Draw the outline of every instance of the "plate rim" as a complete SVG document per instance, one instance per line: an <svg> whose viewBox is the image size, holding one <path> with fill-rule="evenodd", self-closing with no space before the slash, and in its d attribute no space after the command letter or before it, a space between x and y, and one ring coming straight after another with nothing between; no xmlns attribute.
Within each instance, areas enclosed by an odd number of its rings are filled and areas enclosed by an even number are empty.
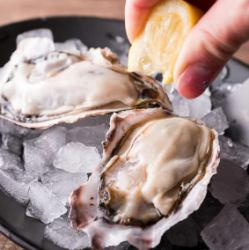
<svg viewBox="0 0 249 250"><path fill-rule="evenodd" d="M47 21L58 19L87 19L92 20L96 19L105 21L121 23L124 23L124 20L122 19L115 18L103 17L87 15L56 15L54 16L50 16L38 17L23 19L19 21L15 21L7 23L2 24L0 25L0 29L5 28L9 28L10 26L28 23L31 22L43 21Z"/></svg>

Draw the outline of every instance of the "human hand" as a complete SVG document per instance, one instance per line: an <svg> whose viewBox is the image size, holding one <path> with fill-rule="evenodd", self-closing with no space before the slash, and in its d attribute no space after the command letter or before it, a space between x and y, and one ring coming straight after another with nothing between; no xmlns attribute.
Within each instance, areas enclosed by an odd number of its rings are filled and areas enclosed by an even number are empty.
<svg viewBox="0 0 249 250"><path fill-rule="evenodd" d="M204 92L206 88L214 79L225 64L234 53L243 43L249 39L249 0L241 0L237 1L231 0L188 0L193 4L201 8L206 12L187 37L181 50L174 70L174 77L176 81L176 87L180 94L188 98L193 98L198 96ZM125 17L127 34L131 42L138 34L141 30L152 7L157 4L160 0L126 0L126 12Z"/></svg>

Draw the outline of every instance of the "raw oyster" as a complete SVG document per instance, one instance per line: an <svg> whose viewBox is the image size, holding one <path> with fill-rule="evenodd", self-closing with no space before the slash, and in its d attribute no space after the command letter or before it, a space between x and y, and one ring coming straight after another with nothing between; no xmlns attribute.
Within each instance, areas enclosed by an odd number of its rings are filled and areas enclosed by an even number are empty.
<svg viewBox="0 0 249 250"><path fill-rule="evenodd" d="M45 37L28 37L19 41L17 49L12 55L10 60L4 67L1 72L0 81L0 97L1 113L0 117L7 119L22 126L34 128L45 128L61 122L66 122L71 123L81 118L92 115L99 115L115 111L130 109L136 107L146 107L152 105L158 105L170 110L171 106L169 100L159 84L151 78L134 73L128 73L124 67L118 64L117 56L108 49L88 49L75 50L71 49L70 44L69 48L64 48L62 44L55 44L51 38Z"/></svg>
<svg viewBox="0 0 249 250"><path fill-rule="evenodd" d="M178 117L160 108L146 109L125 111L118 114L113 114L111 118L111 125L103 145L104 149L102 162L87 182L71 194L71 218L74 226L88 233L94 246L101 248L111 245L115 245L127 240L140 249L146 249L154 247L158 244L164 232L178 222L184 219L194 211L198 209L205 197L207 190L207 186L211 178L215 174L219 161L219 149L217 133L200 122L186 118Z"/></svg>

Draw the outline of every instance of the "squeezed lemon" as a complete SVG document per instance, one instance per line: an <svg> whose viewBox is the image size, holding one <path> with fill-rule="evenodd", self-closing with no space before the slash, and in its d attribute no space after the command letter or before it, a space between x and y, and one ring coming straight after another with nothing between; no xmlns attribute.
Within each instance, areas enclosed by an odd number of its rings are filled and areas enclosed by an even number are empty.
<svg viewBox="0 0 249 250"><path fill-rule="evenodd" d="M128 70L141 72L148 75L152 75L159 72L163 74L163 83L169 83L173 82L173 72L176 61L181 48L186 37L202 15L202 11L188 3L182 0L163 0L153 8L142 31L134 41L129 51L128 66Z"/></svg>

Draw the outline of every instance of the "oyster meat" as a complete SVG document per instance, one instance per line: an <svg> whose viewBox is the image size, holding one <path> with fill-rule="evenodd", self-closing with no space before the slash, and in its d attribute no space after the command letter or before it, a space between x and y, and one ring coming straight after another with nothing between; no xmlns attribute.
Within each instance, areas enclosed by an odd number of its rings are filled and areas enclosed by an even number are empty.
<svg viewBox="0 0 249 250"><path fill-rule="evenodd" d="M45 37L27 37L18 42L16 51L12 55L10 61L3 67L0 77L0 101L1 109L0 116L22 126L34 128L45 128L61 122L66 122L71 123L76 121L81 118L92 115L99 115L111 112L129 109L137 107L146 107L156 105L161 106L169 110L171 109L171 105L166 95L160 85L152 78L143 76L136 73L128 73L124 67L119 64L116 55L108 49L89 49L73 50L67 49L67 44L56 44L51 38Z"/></svg>
<svg viewBox="0 0 249 250"><path fill-rule="evenodd" d="M115 245L127 240L132 244L141 249L146 249L154 247L159 243L164 232L178 222L184 219L194 211L198 209L205 197L207 190L207 186L219 163L219 149L217 133L198 121L179 117L160 108L151 109L136 109L112 115L110 128L106 136L106 140L103 144L104 149L102 162L90 178L88 182L83 185L71 195L71 216L74 226L87 232L92 240L92 244L101 248L111 245Z"/></svg>

